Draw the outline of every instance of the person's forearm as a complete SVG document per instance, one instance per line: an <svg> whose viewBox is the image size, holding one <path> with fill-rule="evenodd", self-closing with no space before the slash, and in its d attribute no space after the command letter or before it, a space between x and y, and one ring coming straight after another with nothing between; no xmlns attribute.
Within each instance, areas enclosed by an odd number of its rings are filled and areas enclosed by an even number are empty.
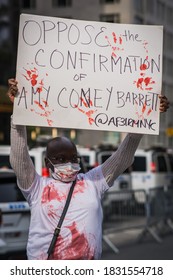
<svg viewBox="0 0 173 280"><path fill-rule="evenodd" d="M26 127L24 126L15 125L14 126L13 121L11 117L11 142L10 161L11 165L17 177L19 184L21 188L25 189L29 188L32 184L35 176L35 169L31 159L28 152L27 144L27 140Z"/></svg>
<svg viewBox="0 0 173 280"><path fill-rule="evenodd" d="M102 169L103 175L105 178L109 186L112 186L113 183L116 178L121 174L133 163L134 155L135 152L143 135L139 134L133 134L129 133L120 145L117 151L113 153L113 155L106 161L102 165Z"/></svg>

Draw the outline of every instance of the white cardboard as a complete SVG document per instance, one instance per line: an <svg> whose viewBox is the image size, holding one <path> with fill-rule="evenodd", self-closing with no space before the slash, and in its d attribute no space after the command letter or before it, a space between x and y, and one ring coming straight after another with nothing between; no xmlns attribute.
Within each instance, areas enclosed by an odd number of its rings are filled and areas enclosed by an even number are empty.
<svg viewBox="0 0 173 280"><path fill-rule="evenodd" d="M161 92L162 74L162 60L163 26L153 26L85 21L51 17L22 14L20 20L16 78L18 82L19 93L15 99L14 110L14 123L26 125L84 129L141 133L148 134L159 134L159 100L158 96Z"/></svg>

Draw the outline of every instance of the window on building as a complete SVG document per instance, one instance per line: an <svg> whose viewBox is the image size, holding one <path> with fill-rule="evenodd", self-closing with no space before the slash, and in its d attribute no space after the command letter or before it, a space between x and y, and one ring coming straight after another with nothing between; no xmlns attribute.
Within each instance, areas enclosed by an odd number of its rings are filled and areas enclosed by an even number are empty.
<svg viewBox="0 0 173 280"><path fill-rule="evenodd" d="M135 11L139 13L143 13L144 9L143 8L143 4L144 4L143 0L135 0L134 3Z"/></svg>
<svg viewBox="0 0 173 280"><path fill-rule="evenodd" d="M167 22L169 25L173 25L173 8L169 7L168 9L167 7L167 16L166 19L167 17Z"/></svg>
<svg viewBox="0 0 173 280"><path fill-rule="evenodd" d="M113 3L119 3L121 1L119 0L100 0L100 3L106 3L104 4L108 3L106 4Z"/></svg>
<svg viewBox="0 0 173 280"><path fill-rule="evenodd" d="M4 42L5 42L9 39L10 35L9 25L8 27L8 25L4 26L6 25L2 26L0 26L0 38L1 38L0 42L0 46L3 46Z"/></svg>
<svg viewBox="0 0 173 280"><path fill-rule="evenodd" d="M168 50L172 51L173 47L173 34L172 33L168 33L167 31L165 38L166 43L165 41L166 44L165 45L167 50Z"/></svg>
<svg viewBox="0 0 173 280"><path fill-rule="evenodd" d="M171 96L172 98L173 86L168 84L167 84L166 83L164 88L162 85L162 92L165 92L167 96ZM172 119L172 115L170 115L171 121ZM169 101L172 101L170 99L169 97Z"/></svg>
<svg viewBox="0 0 173 280"><path fill-rule="evenodd" d="M166 71L167 66L167 59L165 55L163 55L163 72L166 76L167 70Z"/></svg>
<svg viewBox="0 0 173 280"><path fill-rule="evenodd" d="M166 70L166 74L171 77L173 76L173 60L169 59L167 59L167 65Z"/></svg>
<svg viewBox="0 0 173 280"><path fill-rule="evenodd" d="M21 3L21 7L24 9L29 9L36 8L36 0L22 0Z"/></svg>
<svg viewBox="0 0 173 280"><path fill-rule="evenodd" d="M146 3L146 10L149 14L153 15L155 11L155 1L147 0Z"/></svg>
<svg viewBox="0 0 173 280"><path fill-rule="evenodd" d="M52 0L52 6L55 7L63 7L72 6L72 0Z"/></svg>
<svg viewBox="0 0 173 280"><path fill-rule="evenodd" d="M134 19L134 24L143 24L144 23L144 19L143 18L139 16L135 16Z"/></svg>
<svg viewBox="0 0 173 280"><path fill-rule="evenodd" d="M116 23L120 23L120 14L103 14L105 15L100 15L100 21L105 22Z"/></svg>
<svg viewBox="0 0 173 280"><path fill-rule="evenodd" d="M164 19L165 11L165 3L164 5L163 1L158 0L157 3L157 16L158 18L163 20Z"/></svg>
<svg viewBox="0 0 173 280"><path fill-rule="evenodd" d="M5 6L9 4L9 0L0 0L0 7L3 6Z"/></svg>

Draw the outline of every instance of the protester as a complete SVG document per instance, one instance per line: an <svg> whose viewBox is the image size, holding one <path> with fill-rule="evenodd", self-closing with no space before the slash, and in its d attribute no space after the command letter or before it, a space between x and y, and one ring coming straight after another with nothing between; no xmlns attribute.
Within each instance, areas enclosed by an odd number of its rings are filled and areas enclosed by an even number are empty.
<svg viewBox="0 0 173 280"><path fill-rule="evenodd" d="M50 171L51 178L40 177L36 171L28 152L26 128L27 127L13 124L13 119L11 119L11 148L10 161L18 180L18 184L22 192L30 205L31 213L31 217L27 249L27 253L28 259L47 259L47 252L53 236L54 231L61 215L68 193L73 181L76 180L76 182L68 210L65 217L61 230L50 259L63 260L81 260L100 259L102 250L102 220L103 216L101 202L104 194L112 185L115 179L126 169L132 164L135 152L142 137L142 134L137 134L129 133L120 145L117 151L100 166L94 168L85 174L80 173L80 162L75 144L65 137L58 137L49 141L47 146L45 162ZM8 83L9 85L8 95L12 103L18 90L16 79L9 79ZM169 103L166 97L160 95L160 112L165 112L169 107Z"/></svg>

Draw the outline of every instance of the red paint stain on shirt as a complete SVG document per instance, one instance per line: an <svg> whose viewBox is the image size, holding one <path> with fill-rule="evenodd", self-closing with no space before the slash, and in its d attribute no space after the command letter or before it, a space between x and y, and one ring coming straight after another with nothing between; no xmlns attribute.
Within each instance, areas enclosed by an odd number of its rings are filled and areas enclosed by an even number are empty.
<svg viewBox="0 0 173 280"><path fill-rule="evenodd" d="M70 231L71 233L69 237L63 239L62 236L59 236L57 242L56 241L54 252L52 256L52 259L57 260L84 260L90 260L94 259L94 248L90 248L89 242L88 241L84 233L80 233L77 228L76 223L77 222L73 222L72 225L67 227Z"/></svg>
<svg viewBox="0 0 173 280"><path fill-rule="evenodd" d="M77 193L83 193L85 188L85 185L83 180L79 181L77 181L77 182L74 189L73 194L74 197Z"/></svg>
<svg viewBox="0 0 173 280"><path fill-rule="evenodd" d="M49 205L48 212L48 216L53 219L57 219L58 215L57 216L57 211L55 210L53 205Z"/></svg>
<svg viewBox="0 0 173 280"><path fill-rule="evenodd" d="M48 185L45 187L44 188L42 195L41 203L48 203L53 200L56 200L61 201L66 199L66 195L63 193L58 193L58 191L56 190L54 185L53 184L49 184L51 185Z"/></svg>

